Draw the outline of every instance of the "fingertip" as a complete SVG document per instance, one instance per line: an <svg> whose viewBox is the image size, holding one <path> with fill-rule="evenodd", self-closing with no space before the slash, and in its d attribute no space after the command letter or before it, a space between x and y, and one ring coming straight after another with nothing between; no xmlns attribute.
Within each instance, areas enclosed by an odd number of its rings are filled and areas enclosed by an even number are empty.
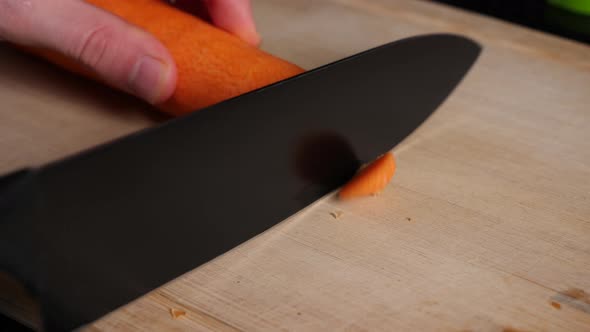
<svg viewBox="0 0 590 332"><path fill-rule="evenodd" d="M169 56L168 59L163 62L164 66L162 73L161 78L155 90L156 92L153 99L147 100L156 105L164 102L171 98L175 91L177 82L178 76L177 68L175 63L171 56Z"/></svg>
<svg viewBox="0 0 590 332"><path fill-rule="evenodd" d="M252 29L242 29L233 32L240 37L240 38L253 46L257 47L259 46L261 42L261 38L257 31Z"/></svg>
<svg viewBox="0 0 590 332"><path fill-rule="evenodd" d="M176 89L178 74L176 66L173 61L169 66L167 73L164 77L161 87L160 93L156 99L155 98L154 104L159 104L163 103L172 97Z"/></svg>
<svg viewBox="0 0 590 332"><path fill-rule="evenodd" d="M128 88L132 93L154 105L161 104L170 98L175 91L178 73L174 60L166 48L150 36L143 40L142 44L144 48L137 57L129 74L128 81Z"/></svg>
<svg viewBox="0 0 590 332"><path fill-rule="evenodd" d="M141 55L135 63L129 75L128 83L130 92L154 105L163 103L172 96L176 87L177 74L176 67L172 61L164 59L167 57L157 57L150 55Z"/></svg>
<svg viewBox="0 0 590 332"><path fill-rule="evenodd" d="M252 12L251 5L249 0L211 0L206 3L213 23L219 27L237 36L253 46L257 46L261 43L261 38L257 31Z"/></svg>

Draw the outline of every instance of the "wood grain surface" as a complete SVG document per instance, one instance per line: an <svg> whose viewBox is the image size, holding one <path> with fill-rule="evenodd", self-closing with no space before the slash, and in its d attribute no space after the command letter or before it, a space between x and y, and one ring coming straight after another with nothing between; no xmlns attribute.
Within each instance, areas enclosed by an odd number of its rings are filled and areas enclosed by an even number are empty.
<svg viewBox="0 0 590 332"><path fill-rule="evenodd" d="M460 87L422 127L394 150L398 159L398 171L393 181L380 196L343 203L329 196L258 237L86 327L90 331L379 331L590 331L590 95L590 47L429 2L401 0L255 0L254 9L264 41L263 48L309 69L402 37L433 32L457 32L474 38L484 46L481 58ZM4 47L0 51L0 171L5 172L21 166L43 163L166 119L136 100L86 82ZM170 309L186 312L174 319ZM11 312L8 298L1 307Z"/></svg>

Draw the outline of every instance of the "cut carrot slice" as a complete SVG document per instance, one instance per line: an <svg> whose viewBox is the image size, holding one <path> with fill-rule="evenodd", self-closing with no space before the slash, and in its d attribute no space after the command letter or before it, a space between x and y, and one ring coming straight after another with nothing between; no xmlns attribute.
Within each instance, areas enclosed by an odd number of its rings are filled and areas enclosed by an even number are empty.
<svg viewBox="0 0 590 332"><path fill-rule="evenodd" d="M349 199L364 196L376 194L383 190L392 178L395 172L396 166L395 160L392 153L387 153L375 161L359 171L339 192L339 199Z"/></svg>

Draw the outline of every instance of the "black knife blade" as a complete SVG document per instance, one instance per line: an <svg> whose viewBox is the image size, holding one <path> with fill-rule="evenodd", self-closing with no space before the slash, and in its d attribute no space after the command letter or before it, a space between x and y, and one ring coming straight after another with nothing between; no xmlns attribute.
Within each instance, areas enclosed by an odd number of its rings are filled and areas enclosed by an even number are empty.
<svg viewBox="0 0 590 332"><path fill-rule="evenodd" d="M45 329L51 331L70 330L90 322L214 258L275 225L346 182L361 165L390 150L423 123L456 87L478 57L481 49L475 42L457 35L437 34L409 38L384 45L143 131L39 168L20 171L0 179L0 267L21 278L40 299Z"/></svg>

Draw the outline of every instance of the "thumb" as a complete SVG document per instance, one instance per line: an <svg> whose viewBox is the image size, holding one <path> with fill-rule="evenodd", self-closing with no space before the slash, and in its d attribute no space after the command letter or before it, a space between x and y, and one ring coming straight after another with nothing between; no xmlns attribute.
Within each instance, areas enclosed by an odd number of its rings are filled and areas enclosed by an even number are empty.
<svg viewBox="0 0 590 332"><path fill-rule="evenodd" d="M89 67L108 84L156 104L164 101L171 96L175 88L177 74L173 59L167 50L156 38L113 15L80 0L1 0L0 4L4 3L0 11L0 36L15 43L29 46L49 48L81 62Z"/></svg>

